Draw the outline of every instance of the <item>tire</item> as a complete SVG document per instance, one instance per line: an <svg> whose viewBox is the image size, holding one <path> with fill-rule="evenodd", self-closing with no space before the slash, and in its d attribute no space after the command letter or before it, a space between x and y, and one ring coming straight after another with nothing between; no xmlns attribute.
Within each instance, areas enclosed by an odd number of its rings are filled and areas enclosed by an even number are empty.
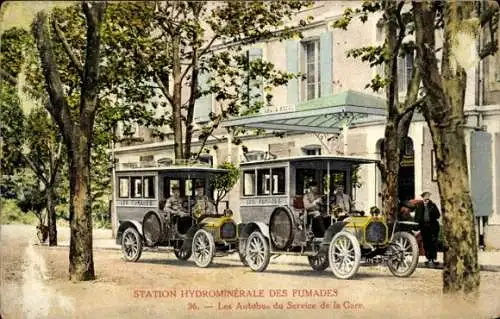
<svg viewBox="0 0 500 319"><path fill-rule="evenodd" d="M329 264L329 260L327 255L321 253L315 256L308 256L308 259L309 263L313 270L318 271L323 271L328 268Z"/></svg>
<svg viewBox="0 0 500 319"><path fill-rule="evenodd" d="M191 250L187 250L180 248L175 248L174 251L174 253L177 259L185 261L189 259L191 257L192 253L192 251Z"/></svg>
<svg viewBox="0 0 500 319"><path fill-rule="evenodd" d="M359 268L361 259L361 251L359 243L356 237L352 234L346 231L339 231L332 239L330 243L328 257L329 263L332 271L335 276L340 279L350 279L356 274Z"/></svg>
<svg viewBox="0 0 500 319"><path fill-rule="evenodd" d="M141 237L135 228L129 226L124 232L122 236L122 250L123 258L128 262L136 262L140 257L142 253L143 245Z"/></svg>
<svg viewBox="0 0 500 319"><path fill-rule="evenodd" d="M192 246L192 255L197 266L202 268L206 268L211 264L215 254L215 245L213 237L210 233L203 229L199 229L193 237Z"/></svg>
<svg viewBox="0 0 500 319"><path fill-rule="evenodd" d="M245 251L247 240L241 240L240 238L238 245L238 252L239 258L242 263L244 266L248 266L248 264L246 260L246 256Z"/></svg>
<svg viewBox="0 0 500 319"><path fill-rule="evenodd" d="M394 234L393 239L389 245L387 252L389 259L387 265L392 274L397 277L408 277L413 274L417 266L419 257L419 249L417 240L414 235L407 232L398 232Z"/></svg>
<svg viewBox="0 0 500 319"><path fill-rule="evenodd" d="M247 241L246 248L246 254L245 258L248 265L253 271L260 272L264 271L267 267L269 263L270 259L270 250L268 241L263 235L260 231L253 231L250 235Z"/></svg>

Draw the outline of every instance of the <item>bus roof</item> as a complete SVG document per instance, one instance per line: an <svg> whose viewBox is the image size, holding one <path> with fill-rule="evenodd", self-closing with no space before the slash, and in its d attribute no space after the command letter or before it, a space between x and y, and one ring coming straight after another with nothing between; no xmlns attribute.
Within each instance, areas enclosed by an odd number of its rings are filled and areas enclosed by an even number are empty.
<svg viewBox="0 0 500 319"><path fill-rule="evenodd" d="M205 172L206 173L221 173L228 172L228 170L224 169L201 166L176 166L172 165L170 166L166 166L144 167L119 167L116 171L117 173L128 172L196 172L201 173Z"/></svg>
<svg viewBox="0 0 500 319"><path fill-rule="evenodd" d="M359 164L364 164L375 163L379 162L379 160L367 158L348 156L321 155L320 155L306 155L302 156L288 157L282 158L266 159L262 159L250 161L242 162L240 164L241 166L250 165L260 164L281 163L289 162L294 163L298 162L319 161L337 161L346 163Z"/></svg>

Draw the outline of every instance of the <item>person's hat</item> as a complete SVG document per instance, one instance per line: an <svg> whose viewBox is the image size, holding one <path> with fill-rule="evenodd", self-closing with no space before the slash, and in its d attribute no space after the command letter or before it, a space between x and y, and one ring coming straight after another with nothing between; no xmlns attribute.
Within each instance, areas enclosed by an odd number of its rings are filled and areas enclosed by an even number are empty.
<svg viewBox="0 0 500 319"><path fill-rule="evenodd" d="M425 191L419 196L424 197L427 195L429 195L430 197L431 193L427 191Z"/></svg>
<svg viewBox="0 0 500 319"><path fill-rule="evenodd" d="M179 185L177 184L173 184L171 187L172 190L176 190L180 189Z"/></svg>

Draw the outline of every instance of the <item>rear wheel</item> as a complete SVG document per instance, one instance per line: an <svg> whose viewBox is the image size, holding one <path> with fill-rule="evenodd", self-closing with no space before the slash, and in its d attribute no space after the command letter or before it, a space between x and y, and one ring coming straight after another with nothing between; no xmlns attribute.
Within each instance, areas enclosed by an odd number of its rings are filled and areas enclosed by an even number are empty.
<svg viewBox="0 0 500 319"><path fill-rule="evenodd" d="M245 266L249 265L248 264L246 260L246 256L245 252L246 242L248 241L244 240L241 240L240 238L238 245L238 252L240 260L243 264Z"/></svg>
<svg viewBox="0 0 500 319"><path fill-rule="evenodd" d="M193 257L195 262L197 266L203 268L207 267L211 264L215 254L215 245L213 237L210 233L203 229L199 229L195 234L193 238L192 249Z"/></svg>
<svg viewBox="0 0 500 319"><path fill-rule="evenodd" d="M175 248L174 251L175 256L180 260L187 260L191 257L192 251L180 248Z"/></svg>
<svg viewBox="0 0 500 319"><path fill-rule="evenodd" d="M136 262L140 257L142 253L142 239L141 237L135 228L130 227L126 229L122 236L122 250L123 256L126 261L132 262Z"/></svg>
<svg viewBox="0 0 500 319"><path fill-rule="evenodd" d="M419 250L417 239L411 234L407 232L398 232L394 234L393 239L388 248L387 252L389 256L388 265L387 263L389 269L394 276L401 277L408 277L414 272L418 264Z"/></svg>
<svg viewBox="0 0 500 319"><path fill-rule="evenodd" d="M253 271L260 272L264 271L267 267L269 263L270 257L270 253L269 244L267 240L260 231L254 231L249 237L247 241L246 250L246 260L249 266Z"/></svg>
<svg viewBox="0 0 500 319"><path fill-rule="evenodd" d="M345 231L341 231L335 235L331 241L329 249L329 261L332 271L337 278L342 279L349 279L355 275L359 269L361 257L361 252L359 243L356 237L352 234Z"/></svg>
<svg viewBox="0 0 500 319"><path fill-rule="evenodd" d="M315 256L308 256L308 259L309 263L313 269L313 270L318 271L324 271L329 265L328 256L324 254L319 254Z"/></svg>

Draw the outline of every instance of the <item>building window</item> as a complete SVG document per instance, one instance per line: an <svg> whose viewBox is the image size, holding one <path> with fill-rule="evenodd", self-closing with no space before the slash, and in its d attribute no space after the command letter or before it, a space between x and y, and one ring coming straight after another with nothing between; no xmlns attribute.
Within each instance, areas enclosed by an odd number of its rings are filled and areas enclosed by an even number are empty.
<svg viewBox="0 0 500 319"><path fill-rule="evenodd" d="M412 53L408 53L403 57L398 57L398 63L397 67L398 73L398 84L399 92L406 92L408 86L411 81L412 74L413 70L413 55Z"/></svg>
<svg viewBox="0 0 500 319"><path fill-rule="evenodd" d="M246 196L251 196L255 195L255 171L244 171L243 174L243 195Z"/></svg>
<svg viewBox="0 0 500 319"><path fill-rule="evenodd" d="M273 180L272 187L272 194L275 195L280 195L285 194L285 169L286 168L283 167L279 168L273 168L272 171L272 182Z"/></svg>
<svg viewBox="0 0 500 319"><path fill-rule="evenodd" d="M383 42L384 40L384 22L382 19L378 21L376 25L376 41L379 42Z"/></svg>
<svg viewBox="0 0 500 319"><path fill-rule="evenodd" d="M119 180L119 197L122 198L128 198L129 196L129 178L127 177L120 177Z"/></svg>
<svg viewBox="0 0 500 319"><path fill-rule="evenodd" d="M320 83L321 79L320 64L320 40L313 40L311 41L303 42L302 45L303 49L302 70L306 77L302 84L302 100L309 100L319 98L321 95Z"/></svg>

